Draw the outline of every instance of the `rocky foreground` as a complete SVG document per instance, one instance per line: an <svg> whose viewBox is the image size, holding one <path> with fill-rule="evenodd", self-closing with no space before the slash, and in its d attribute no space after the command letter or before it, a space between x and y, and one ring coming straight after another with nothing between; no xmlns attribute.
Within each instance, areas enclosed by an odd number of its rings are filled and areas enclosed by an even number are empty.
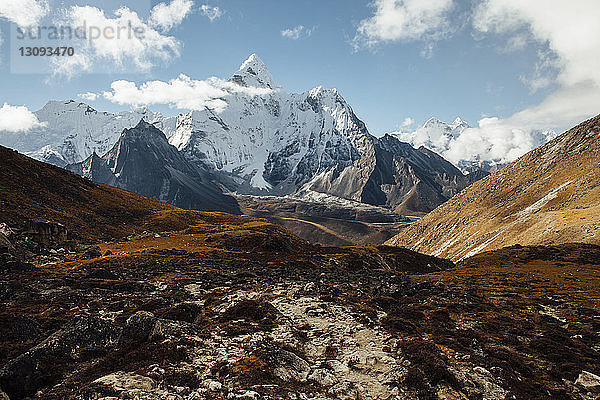
<svg viewBox="0 0 600 400"><path fill-rule="evenodd" d="M549 248L517 248L481 255L455 267L451 262L396 248L313 248L265 223L250 222L237 228L223 223L175 232L145 233L78 252L50 252L58 263L41 266L12 265L0 278L0 386L10 398L63 399L436 399L596 399L600 391L600 324L598 302L600 291L600 248L592 246Z"/></svg>

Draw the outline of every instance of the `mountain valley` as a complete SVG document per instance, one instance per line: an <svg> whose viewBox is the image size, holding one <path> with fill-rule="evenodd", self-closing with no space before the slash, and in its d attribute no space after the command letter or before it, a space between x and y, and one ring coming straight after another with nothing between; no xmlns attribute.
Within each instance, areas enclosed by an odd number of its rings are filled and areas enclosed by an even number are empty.
<svg viewBox="0 0 600 400"><path fill-rule="evenodd" d="M390 209L402 214L424 215L487 173L474 168L468 176L435 153L423 147L416 149L390 135L379 138L372 136L337 90L318 87L302 94L288 94L278 85L260 58L253 53L228 80L228 94L222 100L227 106L218 110L207 108L168 118L144 108L117 114L96 111L85 103L52 101L36 114L43 126L21 135L6 133L0 135L0 143L34 157L72 170L98 182L114 185L186 208L199 208L183 194L175 194L176 188L166 188L166 182L181 181L181 165L186 163L224 191L243 195L278 196L294 195L315 192L351 201ZM116 165L110 165L111 172L99 164L100 159L110 158L116 151L124 130L134 128L142 119L158 128L179 153L177 165L168 165L175 156L173 152L165 159L157 161L176 171L166 181L163 169L163 185L150 183L150 175L139 157L122 158L119 167L139 176L115 179ZM231 211L231 202L226 202L221 211ZM190 189L187 181L185 192L198 192L198 188ZM154 146L140 142L137 146ZM182 188L182 181L174 185Z"/></svg>
<svg viewBox="0 0 600 400"><path fill-rule="evenodd" d="M415 121L407 117L401 131L375 137L338 90L319 87L300 93L286 93L255 53L228 80L195 81L185 75L172 82L124 83L139 94L156 84L163 90L174 82L218 88L218 99L197 99L178 116L166 116L143 107L111 114L77 101L51 101L29 117L38 120L30 130L9 123L13 114L28 109L4 104L1 125L14 129L0 132L0 400L147 400L158 399L181 400L598 400L600 394L600 114L557 137L552 130L508 131L530 152L517 159L489 150L505 141L482 134L474 143L465 140L482 132L471 126L459 117L451 125L433 117L411 132ZM115 100L118 104L167 104L155 99ZM112 92L84 93L91 100L116 94L115 86Z"/></svg>

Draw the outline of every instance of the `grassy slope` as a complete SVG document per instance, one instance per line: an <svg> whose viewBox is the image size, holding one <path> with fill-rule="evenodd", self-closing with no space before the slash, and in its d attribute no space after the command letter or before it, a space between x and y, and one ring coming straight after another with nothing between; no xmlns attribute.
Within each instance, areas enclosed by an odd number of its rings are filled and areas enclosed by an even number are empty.
<svg viewBox="0 0 600 400"><path fill-rule="evenodd" d="M425 253L458 260L485 250L492 250L516 244L527 245L548 245L575 242L600 244L600 169L598 165L600 158L600 115L572 129L553 141L527 154L496 173L474 184L392 239L387 243L410 248Z"/></svg>

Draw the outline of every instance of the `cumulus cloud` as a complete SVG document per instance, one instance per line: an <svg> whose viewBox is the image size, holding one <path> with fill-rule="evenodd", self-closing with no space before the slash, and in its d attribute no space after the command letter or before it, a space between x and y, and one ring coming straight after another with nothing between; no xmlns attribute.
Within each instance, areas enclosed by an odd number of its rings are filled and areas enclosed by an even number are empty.
<svg viewBox="0 0 600 400"><path fill-rule="evenodd" d="M412 41L426 38L431 39L439 38L450 31L447 16L453 5L453 0L375 0L375 12L373 16L360 22L354 42L355 47L376 45L382 42L405 41Z"/></svg>
<svg viewBox="0 0 600 400"><path fill-rule="evenodd" d="M40 122L35 114L30 111L26 106L14 106L4 103L4 104L0 109L0 131L6 131L15 133L28 131L34 128L44 126L45 124Z"/></svg>
<svg viewBox="0 0 600 400"><path fill-rule="evenodd" d="M480 119L478 128L467 128L458 137L449 139L446 149L440 153L447 159L458 166L460 160L479 161L492 161L503 164L513 161L517 158L556 137L556 133L552 130L535 129L534 127L526 127L522 125L514 125L510 119L502 120L496 117Z"/></svg>
<svg viewBox="0 0 600 400"><path fill-rule="evenodd" d="M203 4L201 7L202 14L209 18L211 22L219 18L223 15L223 12L219 7L207 5L208 4Z"/></svg>
<svg viewBox="0 0 600 400"><path fill-rule="evenodd" d="M556 61L557 65L560 69L559 79L562 84L572 85L589 79L600 85L600 59L597 55L600 48L600 2L593 0L573 0L566 2L562 0L541 0L533 1L511 0L486 0L478 6L473 15L473 26L482 33L496 33L507 34L511 38L526 31L532 39L542 44L546 44L558 57Z"/></svg>
<svg viewBox="0 0 600 400"><path fill-rule="evenodd" d="M402 125L402 127L409 127L413 125L414 125L415 122L413 118L409 117L406 117L403 122Z"/></svg>
<svg viewBox="0 0 600 400"><path fill-rule="evenodd" d="M430 126L426 125L419 128L412 132L397 132L392 134L400 140L409 143L417 148L423 146L436 152L457 166L464 160L471 161L493 161L499 163L506 163L514 160L520 156L555 137L555 132L548 130L541 130L531 126L525 128L521 125L514 125L515 121L501 120L496 117L480 119L478 127L453 129L443 124Z"/></svg>
<svg viewBox="0 0 600 400"><path fill-rule="evenodd" d="M473 26L479 32L486 34L502 34L508 37L508 49L517 50L529 43L538 43L538 61L531 76L522 75L520 80L533 91L558 83L559 88L539 104L525 109L506 118L484 118L479 123L479 127L466 130L447 150L445 154L452 161L475 154L487 160L493 159L511 161L553 136L543 136L550 129L561 132L600 112L600 56L600 23L600 2L593 0L573 0L566 2L559 0L528 1L514 0L485 0L474 9Z"/></svg>
<svg viewBox="0 0 600 400"><path fill-rule="evenodd" d="M146 82L138 86L133 82L122 80L111 83L111 92L104 92L103 96L110 101L122 105L145 106L157 104L164 104L175 108L189 110L202 110L207 108L219 113L228 106L224 98L234 92L239 92L249 95L257 96L272 93L272 89L242 86L213 77L207 80L194 80L182 74L167 82L158 80Z"/></svg>
<svg viewBox="0 0 600 400"><path fill-rule="evenodd" d="M170 4L162 3L157 4L156 6L152 8L149 23L152 26L161 28L163 31L167 31L180 24L181 24L185 17L191 13L194 2L191 0L172 0Z"/></svg>
<svg viewBox="0 0 600 400"><path fill-rule="evenodd" d="M0 16L22 27L37 25L42 18L48 13L49 9L47 0L2 0L0 3Z"/></svg>
<svg viewBox="0 0 600 400"><path fill-rule="evenodd" d="M91 92L88 92L84 93L78 94L78 97L84 100L89 101L93 101L97 100L100 96L99 94Z"/></svg>
<svg viewBox="0 0 600 400"><path fill-rule="evenodd" d="M315 28L307 28L303 25L299 25L295 27L282 30L281 33L282 37L294 40L297 40L304 37L310 37L312 34Z"/></svg>
<svg viewBox="0 0 600 400"><path fill-rule="evenodd" d="M82 41L74 57L56 57L51 60L54 75L63 75L69 78L78 73L91 70L96 64L109 65L120 70L130 70L134 68L144 72L148 71L160 62L165 63L180 55L181 43L174 37L165 35L159 32L148 22L141 20L137 13L126 7L122 7L116 10L113 17L106 15L104 11L98 8L89 6L73 6L67 10L63 21L58 22L71 26L87 26L87 40Z"/></svg>

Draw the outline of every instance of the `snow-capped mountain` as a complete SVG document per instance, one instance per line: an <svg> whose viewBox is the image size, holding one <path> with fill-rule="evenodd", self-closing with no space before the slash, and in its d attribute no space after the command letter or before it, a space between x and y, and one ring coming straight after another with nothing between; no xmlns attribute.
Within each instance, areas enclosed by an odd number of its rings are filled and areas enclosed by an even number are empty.
<svg viewBox="0 0 600 400"><path fill-rule="evenodd" d="M311 190L365 203L415 211L429 211L466 186L468 180L460 171L437 155L425 154L424 149L417 150L390 136L380 140L372 136L337 90L318 87L300 94L289 94L279 86L258 56L252 55L228 81L240 87L222 99L228 104L224 110L210 110L194 111L179 116L176 128L169 141L192 162L208 165L229 178L230 189L245 194L288 195L301 189ZM267 94L248 95L248 90L271 89Z"/></svg>
<svg viewBox="0 0 600 400"><path fill-rule="evenodd" d="M415 147L423 146L441 155L450 160L465 174L478 171L494 173L516 157L549 141L557 136L553 130L539 131L526 131L515 128L510 135L497 135L493 133L487 135L483 132L474 129L466 122L459 117L452 123L446 123L434 117L426 121L424 125L411 132L395 132L389 133L401 141L409 143Z"/></svg>
<svg viewBox="0 0 600 400"><path fill-rule="evenodd" d="M174 130L176 118L165 118L159 113L153 113L146 108L116 113L100 112L83 103L71 100L67 101L50 101L40 110L34 113L43 126L19 134L0 132L0 144L13 148L34 158L60 166L81 161L85 159L95 152L99 154L104 154L115 144L124 129L134 127L142 119L154 123L163 131L170 132Z"/></svg>
<svg viewBox="0 0 600 400"><path fill-rule="evenodd" d="M270 94L261 96L248 96L245 91L234 91L224 99L228 108L218 113L211 110L193 111L178 118L177 127L169 141L191 160L205 162L217 170L233 175L238 183L236 190L248 193L286 194L295 191L299 184L305 183L316 175L333 167L348 166L360 158L358 149L364 147L367 133L363 123L357 119L349 106L335 89L329 90L319 87L303 94L289 94L279 87L262 61L256 55L252 55L231 78L230 82L245 88L274 89Z"/></svg>
<svg viewBox="0 0 600 400"><path fill-rule="evenodd" d="M457 139L465 130L470 127L467 123L458 116L451 125L434 117L432 117L424 123L424 125L411 132L394 132L389 134L402 141L409 143L417 148L422 146L439 154L445 153L449 148L452 141ZM459 165L464 172L472 172L466 171Z"/></svg>
<svg viewBox="0 0 600 400"><path fill-rule="evenodd" d="M425 147L432 147L436 142L417 149L389 135L381 139L374 137L337 90L318 87L300 94L287 93L275 80L258 55L252 54L224 85L226 94L218 99L223 106L215 109L206 108L166 118L160 114L143 109L115 114L97 111L85 104L72 101L49 103L35 115L45 126L20 136L0 135L0 142L42 160L61 166L85 161L76 168L95 179L157 198L164 198L145 187L126 184L112 165L107 172L101 161L110 159L122 140L122 132L137 125L142 120L163 131L165 138L196 171L208 171L219 180L220 185L240 194L281 195L316 192L406 212L428 212L467 186L475 178L465 176L453 165ZM133 157L125 157L123 163L135 163L122 167L128 170L132 181L146 179L146 161ZM452 137L467 125L458 119L444 134ZM432 132L444 126L441 122L430 120ZM160 164L168 168L170 160L161 160Z"/></svg>
<svg viewBox="0 0 600 400"><path fill-rule="evenodd" d="M206 211L223 211L236 214L240 213L237 203L232 197L224 195L209 173L193 166L172 146L168 143L164 133L142 119L135 128L124 130L116 144L104 156L100 157L94 153L81 163L68 165L67 169L97 182L104 183L173 204L182 208Z"/></svg>

